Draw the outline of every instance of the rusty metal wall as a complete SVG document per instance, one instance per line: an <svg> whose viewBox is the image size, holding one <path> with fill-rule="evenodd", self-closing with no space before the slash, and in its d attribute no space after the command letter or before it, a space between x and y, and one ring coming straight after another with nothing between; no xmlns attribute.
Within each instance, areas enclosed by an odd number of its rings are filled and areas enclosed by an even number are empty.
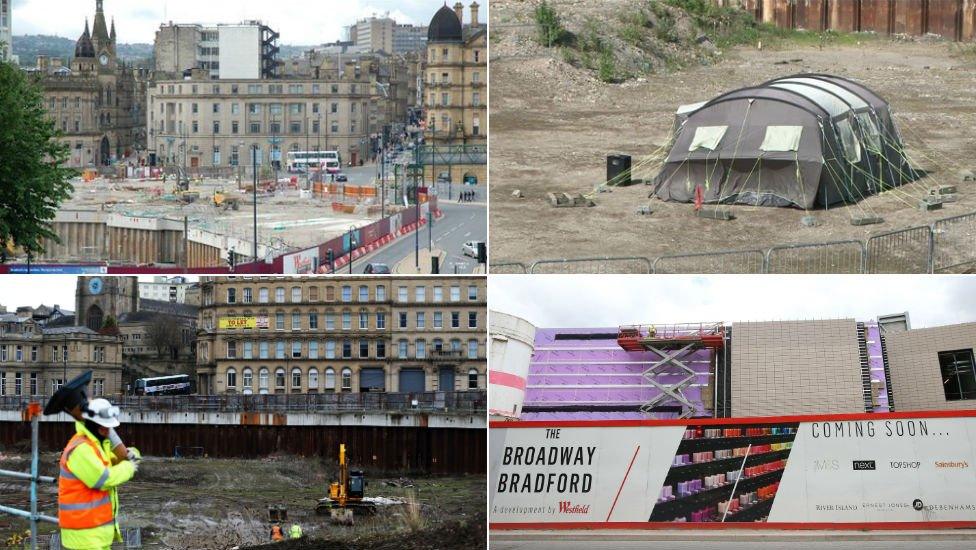
<svg viewBox="0 0 976 550"><path fill-rule="evenodd" d="M827 24L827 28L843 32L852 32L861 30L860 26L861 24L860 16L861 4L857 2L846 1L838 2L835 0L828 3Z"/></svg>
<svg viewBox="0 0 976 550"><path fill-rule="evenodd" d="M803 29L815 32L822 32L825 28L824 13L825 15L826 0L796 0L795 9L795 28Z"/></svg>
<svg viewBox="0 0 976 550"><path fill-rule="evenodd" d="M486 472L487 442L485 430L448 428L409 428L341 426L231 426L149 424L122 428L120 434L124 440L151 456L173 456L177 447L202 447L205 454L215 458L257 458L277 453L319 457L335 460L340 442L347 444L355 465L376 472L446 475L481 474ZM73 433L73 423L42 423L40 429L42 451L56 451L61 450ZM21 422L0 422L0 447L27 443L30 437L29 424Z"/></svg>
<svg viewBox="0 0 976 550"><path fill-rule="evenodd" d="M875 32L881 34L889 34L891 31L891 16L893 13L890 0L861 0L860 5L860 30Z"/></svg>

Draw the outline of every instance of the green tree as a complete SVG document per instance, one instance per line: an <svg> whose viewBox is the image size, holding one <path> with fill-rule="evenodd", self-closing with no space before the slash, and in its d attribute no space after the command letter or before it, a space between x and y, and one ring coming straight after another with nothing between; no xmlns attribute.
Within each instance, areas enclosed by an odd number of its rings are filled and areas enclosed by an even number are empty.
<svg viewBox="0 0 976 550"><path fill-rule="evenodd" d="M553 7L544 0L536 7L534 14L539 34L539 40L542 45L549 47L560 44L565 37L566 32L562 26L556 13Z"/></svg>
<svg viewBox="0 0 976 550"><path fill-rule="evenodd" d="M68 146L57 141L58 133L53 122L46 116L41 88L16 66L6 62L0 62L0 250L10 243L22 248L29 255L44 251L41 242L46 238L59 241L58 237L51 229L50 223L62 201L69 198L73 189L69 181L75 172L62 166L68 157ZM6 256L0 255L1 262Z"/></svg>

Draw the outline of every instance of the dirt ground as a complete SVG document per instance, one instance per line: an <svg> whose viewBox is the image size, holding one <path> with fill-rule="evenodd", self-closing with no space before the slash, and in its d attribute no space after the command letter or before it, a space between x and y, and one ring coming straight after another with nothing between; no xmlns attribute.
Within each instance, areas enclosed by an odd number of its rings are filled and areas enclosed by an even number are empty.
<svg viewBox="0 0 976 550"><path fill-rule="evenodd" d="M334 525L326 516L317 516L314 511L317 500L325 495L327 483L336 476L334 465L320 460L283 456L257 460L185 460L146 458L134 479L120 489L122 527L142 527L143 547L161 549L216 550L257 547L269 542L268 506L277 505L287 506L289 522L299 522L306 538L273 548L319 548L359 550L369 548L415 550L486 548L485 477L481 476L446 478L382 478L368 475L367 496L402 500L410 504L390 507L372 518L357 519L353 526ZM0 480L0 504L27 508L26 484ZM26 471L29 467L26 454L3 454L0 449L0 469ZM23 532L27 523L0 514L0 543L14 532ZM41 494L41 510L52 512L56 504L56 486L46 486ZM48 453L42 457L42 475L55 475L58 454ZM50 533L52 528L44 524L42 533Z"/></svg>
<svg viewBox="0 0 976 550"><path fill-rule="evenodd" d="M856 239L976 211L976 182L963 182L959 172L976 167L976 58L971 49L942 41L876 38L841 41L842 45L788 44L740 47L715 55L716 60L665 74L652 74L620 84L605 84L586 71L567 65L557 52L534 44L530 3L519 0L495 0L491 12L491 208L492 264L514 261L529 264L537 260L605 256L642 256L762 248L780 244ZM918 182L848 206L813 212L821 225L809 228L800 223L807 212L790 208L731 207L737 220L725 222L695 218L692 204L668 203L650 197L650 186L636 185L593 195L597 207L554 209L547 204L546 192L588 193L605 180L607 154L632 154L635 164L666 144L677 106L709 99L725 91L800 72L830 73L858 80L888 99L913 163L930 174ZM934 212L922 212L915 207L919 199L938 183L958 185L959 201ZM564 14L587 8L591 0L557 0L549 2ZM852 216L881 215L883 224L860 227L850 225ZM652 178L657 170L635 171L635 178ZM637 208L647 204L654 212L649 216L636 215ZM525 198L512 197L520 189Z"/></svg>

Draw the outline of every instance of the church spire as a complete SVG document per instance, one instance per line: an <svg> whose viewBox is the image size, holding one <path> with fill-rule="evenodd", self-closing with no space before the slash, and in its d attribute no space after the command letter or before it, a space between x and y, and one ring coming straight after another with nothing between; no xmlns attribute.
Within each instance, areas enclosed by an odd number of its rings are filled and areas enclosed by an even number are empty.
<svg viewBox="0 0 976 550"><path fill-rule="evenodd" d="M107 27L103 10L103 0L96 0L96 13L94 23L92 30L92 39L97 48L101 49L109 45L111 39L110 38Z"/></svg>

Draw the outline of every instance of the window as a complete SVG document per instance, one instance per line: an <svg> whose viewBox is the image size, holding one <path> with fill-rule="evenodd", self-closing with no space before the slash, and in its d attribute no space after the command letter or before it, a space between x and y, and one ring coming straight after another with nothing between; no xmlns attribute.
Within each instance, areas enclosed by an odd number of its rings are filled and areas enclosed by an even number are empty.
<svg viewBox="0 0 976 550"><path fill-rule="evenodd" d="M426 358L426 341L422 339L418 339L415 343L415 350L417 359L422 359Z"/></svg>
<svg viewBox="0 0 976 550"><path fill-rule="evenodd" d="M974 354L972 349L942 352L938 354L946 400L950 401L976 399L976 371L974 371Z"/></svg>
<svg viewBox="0 0 976 550"><path fill-rule="evenodd" d="M301 342L297 341L293 341L291 348L291 356L294 360L302 357L302 347Z"/></svg>
<svg viewBox="0 0 976 550"><path fill-rule="evenodd" d="M351 330L351 312L343 312L342 317L342 328L345 330Z"/></svg>
<svg viewBox="0 0 976 550"><path fill-rule="evenodd" d="M292 312L292 319L291 324L293 332L301 329L301 316L300 312Z"/></svg>
<svg viewBox="0 0 976 550"><path fill-rule="evenodd" d="M229 368L226 373L226 383L227 389L235 389L237 385L237 374L235 369Z"/></svg>
<svg viewBox="0 0 976 550"><path fill-rule="evenodd" d="M468 341L468 359L477 359L478 355L479 347L477 339L472 339Z"/></svg>
<svg viewBox="0 0 976 550"><path fill-rule="evenodd" d="M248 341L243 343L243 359L253 359L252 342Z"/></svg>
<svg viewBox="0 0 976 550"><path fill-rule="evenodd" d="M269 344L266 340L259 343L259 359L269 359Z"/></svg>
<svg viewBox="0 0 976 550"><path fill-rule="evenodd" d="M460 286L452 286L450 289L450 302L456 302L460 301Z"/></svg>
<svg viewBox="0 0 976 550"><path fill-rule="evenodd" d="M285 359L285 341L276 341L276 348L275 359Z"/></svg>
<svg viewBox="0 0 976 550"><path fill-rule="evenodd" d="M359 313L359 330L368 330L368 312L363 311Z"/></svg>
<svg viewBox="0 0 976 550"><path fill-rule="evenodd" d="M439 329L443 328L443 319L442 312L433 312L433 329Z"/></svg>
<svg viewBox="0 0 976 550"><path fill-rule="evenodd" d="M386 358L386 349L384 340L377 340L376 345L376 357L380 359Z"/></svg>
<svg viewBox="0 0 976 550"><path fill-rule="evenodd" d="M282 312L277 312L275 315L275 330L284 330L285 318L285 314Z"/></svg>
<svg viewBox="0 0 976 550"><path fill-rule="evenodd" d="M335 371L331 368L327 368L325 371L325 384L324 389L329 390L335 390Z"/></svg>
<svg viewBox="0 0 976 550"><path fill-rule="evenodd" d="M277 287L275 290L275 301L278 303L283 303L285 300L285 289L282 287Z"/></svg>
<svg viewBox="0 0 976 550"><path fill-rule="evenodd" d="M302 378L303 378L301 369L297 368L293 368L292 372L292 376L291 385L293 390L301 390L302 384Z"/></svg>
<svg viewBox="0 0 976 550"><path fill-rule="evenodd" d="M426 328L425 317L425 312L416 312L416 329L422 329Z"/></svg>
<svg viewBox="0 0 976 550"><path fill-rule="evenodd" d="M311 286L309 289L309 302L317 302L319 299L319 287L315 286Z"/></svg>
<svg viewBox="0 0 976 550"><path fill-rule="evenodd" d="M23 360L23 348L20 344L15 347L15 361L18 362L22 362Z"/></svg>
<svg viewBox="0 0 976 550"><path fill-rule="evenodd" d="M381 330L385 328L386 323L385 322L385 312L376 312L376 328Z"/></svg>
<svg viewBox="0 0 976 550"><path fill-rule="evenodd" d="M228 288L227 291L227 302L228 304L232 304L236 303L236 289L234 288Z"/></svg>
<svg viewBox="0 0 976 550"><path fill-rule="evenodd" d="M245 368L242 374L242 387L245 393L249 393L253 385L253 373L251 369Z"/></svg>
<svg viewBox="0 0 976 550"><path fill-rule="evenodd" d="M267 368L261 368L259 372L259 389L260 393L267 393L269 385L269 372Z"/></svg>
<svg viewBox="0 0 976 550"><path fill-rule="evenodd" d="M335 351L336 347L334 339L326 341L326 346L325 357L328 359L334 359L336 356Z"/></svg>
<svg viewBox="0 0 976 550"><path fill-rule="evenodd" d="M237 357L237 342L233 341L227 341L227 359L233 359Z"/></svg>
<svg viewBox="0 0 976 550"><path fill-rule="evenodd" d="M350 285L346 285L342 287L342 302L352 302L352 289Z"/></svg>
<svg viewBox="0 0 976 550"><path fill-rule="evenodd" d="M244 288L243 291L243 303L247 304L252 303L253 298L252 295L252 289L250 288Z"/></svg>
<svg viewBox="0 0 976 550"><path fill-rule="evenodd" d="M359 286L359 296L358 300L361 302L367 302L369 299L369 290L367 286Z"/></svg>
<svg viewBox="0 0 976 550"><path fill-rule="evenodd" d="M477 312L468 312L468 328L477 328L478 325Z"/></svg>
<svg viewBox="0 0 976 550"><path fill-rule="evenodd" d="M408 300L408 288L403 286L398 287L398 302L402 303L406 303Z"/></svg>
<svg viewBox="0 0 976 550"><path fill-rule="evenodd" d="M14 378L14 396L21 396L23 393L23 373L15 373Z"/></svg>
<svg viewBox="0 0 976 550"><path fill-rule="evenodd" d="M313 367L309 370L308 375L308 389L311 391L318 389L319 379L319 374L317 369Z"/></svg>
<svg viewBox="0 0 976 550"><path fill-rule="evenodd" d="M369 341L364 339L359 341L359 358L369 358Z"/></svg>
<svg viewBox="0 0 976 550"><path fill-rule="evenodd" d="M30 373L30 395L34 396L38 394L38 373Z"/></svg>
<svg viewBox="0 0 976 550"><path fill-rule="evenodd" d="M408 342L405 340L398 340L398 358L402 359L406 359L408 354Z"/></svg>
<svg viewBox="0 0 976 550"><path fill-rule="evenodd" d="M471 368L468 373L468 389L478 389L479 385L479 375L477 369Z"/></svg>
<svg viewBox="0 0 976 550"><path fill-rule="evenodd" d="M376 301L382 302L386 300L385 291L385 285L378 285L375 291L376 297Z"/></svg>
<svg viewBox="0 0 976 550"><path fill-rule="evenodd" d="M351 340L345 339L342 343L342 358L348 359L352 358L351 345Z"/></svg>
<svg viewBox="0 0 976 550"><path fill-rule="evenodd" d="M405 312L400 312L399 315L399 320L398 327L402 329L403 329L407 328L407 324L408 314Z"/></svg>
<svg viewBox="0 0 976 550"><path fill-rule="evenodd" d="M284 389L286 380L285 377L285 371L282 367L275 370L275 385L276 389Z"/></svg>
<svg viewBox="0 0 976 550"><path fill-rule="evenodd" d="M468 301L477 301L478 297L478 287L474 285L468 286Z"/></svg>
<svg viewBox="0 0 976 550"><path fill-rule="evenodd" d="M308 312L309 329L312 330L318 329L318 312Z"/></svg>
<svg viewBox="0 0 976 550"><path fill-rule="evenodd" d="M451 328L460 328L460 313L458 312L451 312Z"/></svg>
<svg viewBox="0 0 976 550"><path fill-rule="evenodd" d="M308 354L309 359L318 359L318 341L310 341L308 345L309 347L309 356Z"/></svg>
<svg viewBox="0 0 976 550"><path fill-rule="evenodd" d="M335 315L331 313L326 313L326 330L335 330Z"/></svg>
<svg viewBox="0 0 976 550"><path fill-rule="evenodd" d="M37 362L38 358L38 346L34 344L31 348L30 361L33 362ZM104 350L104 346L102 349Z"/></svg>
<svg viewBox="0 0 976 550"><path fill-rule="evenodd" d="M443 287L439 286L435 286L433 289L433 300L436 304L443 301Z"/></svg>
<svg viewBox="0 0 976 550"><path fill-rule="evenodd" d="M426 301L426 287L422 286L418 286L420 287L415 287L415 302L422 303Z"/></svg>
<svg viewBox="0 0 976 550"><path fill-rule="evenodd" d="M293 287L291 294L291 301L294 303L300 303L302 299L302 291L301 287Z"/></svg>
<svg viewBox="0 0 976 550"><path fill-rule="evenodd" d="M350 392L352 388L351 378L352 376L352 371L348 367L343 369L341 375L341 391L346 392Z"/></svg>

